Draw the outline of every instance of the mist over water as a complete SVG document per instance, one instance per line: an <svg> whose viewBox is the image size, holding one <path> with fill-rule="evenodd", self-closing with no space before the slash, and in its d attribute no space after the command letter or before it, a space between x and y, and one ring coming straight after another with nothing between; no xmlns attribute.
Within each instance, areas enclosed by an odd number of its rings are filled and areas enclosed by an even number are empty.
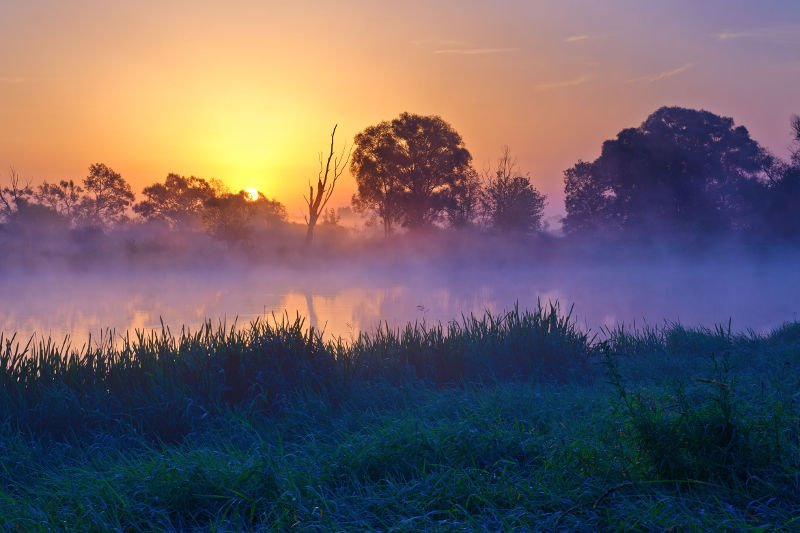
<svg viewBox="0 0 800 533"><path fill-rule="evenodd" d="M699 259L622 259L595 261L555 260L494 261L490 264L456 261L427 264L420 259L393 266L337 263L327 267L292 268L287 266L232 265L188 270L139 270L47 272L5 274L0 281L0 330L8 336L16 332L19 340L35 335L61 341L68 334L74 347L110 328L116 337L135 330L160 330L162 322L174 332L185 326L193 330L206 322L247 325L251 320L303 316L308 327L323 328L327 336L351 339L362 331L371 332L382 322L395 329L409 322L435 323L461 319L462 315L503 312L517 304L522 308L534 308L539 300L545 303L558 301L565 313L574 305L573 316L581 329L596 331L608 327L679 322L687 326L711 326L731 322L735 331L755 330L760 333L797 318L800 310L800 284L795 282L796 256L760 260L757 256L709 255Z"/></svg>

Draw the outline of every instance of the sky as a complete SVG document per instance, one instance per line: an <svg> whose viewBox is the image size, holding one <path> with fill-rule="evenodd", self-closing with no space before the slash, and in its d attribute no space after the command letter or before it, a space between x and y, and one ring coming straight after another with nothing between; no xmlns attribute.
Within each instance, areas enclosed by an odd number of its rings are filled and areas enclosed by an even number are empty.
<svg viewBox="0 0 800 533"><path fill-rule="evenodd" d="M309 178L316 178L319 152L327 149L331 128L338 123L337 141L350 143L359 130L405 112L440 115L461 134L478 170L488 169L508 144L520 167L549 198L548 217L554 221L563 213L562 172L578 161L597 158L602 142L626 127L636 126L661 105L701 108L733 118L773 152L786 158L790 147L790 116L800 110L800 3L793 0L661 0L601 0L281 1L214 1L0 0L0 184L7 180L9 165L34 183L65 178L83 179L91 163L102 162L122 173L137 192L171 172L221 180L234 190L254 187L286 204L291 218L302 219L303 199ZM330 205L347 206L356 187L352 176L344 175Z"/></svg>

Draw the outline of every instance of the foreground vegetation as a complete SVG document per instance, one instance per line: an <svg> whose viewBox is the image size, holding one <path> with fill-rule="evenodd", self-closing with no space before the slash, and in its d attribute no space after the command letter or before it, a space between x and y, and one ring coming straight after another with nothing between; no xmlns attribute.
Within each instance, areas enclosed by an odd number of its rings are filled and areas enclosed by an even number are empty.
<svg viewBox="0 0 800 533"><path fill-rule="evenodd" d="M148 531L157 530L409 530L618 529L792 529L800 527L800 373L800 323L788 324L766 335L732 333L730 328L690 329L675 324L635 330L621 328L590 336L581 332L557 305L429 327L410 325L400 332L382 328L349 344L323 340L318 331L304 329L302 320L252 324L246 328L206 327L198 332L140 334L122 339L107 338L76 351L51 341L21 343L13 338L0 341L0 530Z"/></svg>

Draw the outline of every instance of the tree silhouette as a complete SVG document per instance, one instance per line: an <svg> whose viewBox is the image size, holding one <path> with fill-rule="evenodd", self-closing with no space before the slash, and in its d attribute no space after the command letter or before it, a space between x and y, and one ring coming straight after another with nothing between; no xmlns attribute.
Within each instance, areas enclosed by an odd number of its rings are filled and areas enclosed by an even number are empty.
<svg viewBox="0 0 800 533"><path fill-rule="evenodd" d="M203 212L203 221L209 233L221 239L233 242L239 242L247 239L258 229L268 230L285 221L287 216L285 207L279 201L267 199L262 193L256 200L251 200L249 195L244 190L236 194L225 194L212 197L205 204L206 208Z"/></svg>
<svg viewBox="0 0 800 533"><path fill-rule="evenodd" d="M310 245L313 239L313 232L318 220L323 213L334 191L337 181L347 166L352 150L345 157L346 144L342 149L341 154L335 158L334 145L335 135L338 125L334 125L332 132L328 156L323 165L323 154L319 153L319 162L320 168L317 181L316 190L313 184L309 182L309 194L304 199L308 209L308 213L305 219L307 226L305 245Z"/></svg>
<svg viewBox="0 0 800 533"><path fill-rule="evenodd" d="M124 221L126 217L125 212L134 200L134 195L129 184L116 172L102 163L90 165L88 175L83 181L83 187L85 194L81 205L84 221L88 224L107 228Z"/></svg>
<svg viewBox="0 0 800 533"><path fill-rule="evenodd" d="M607 230L612 232L645 233L657 230L671 230L683 235L729 230L744 230L753 223L751 198L765 189L761 179L772 158L752 139L744 127L736 126L731 118L721 117L709 112L673 107L665 107L655 111L640 127L622 130L615 139L603 143L601 156L592 163L581 162L565 172L566 216L564 226L566 232Z"/></svg>
<svg viewBox="0 0 800 533"><path fill-rule="evenodd" d="M769 172L769 186L762 210L764 215L766 230L771 237L787 241L800 241L800 147L793 149L791 162L787 163L780 161L775 161ZM794 115L791 120L793 140L800 143L800 117Z"/></svg>
<svg viewBox="0 0 800 533"><path fill-rule="evenodd" d="M63 216L70 223L74 223L79 214L79 210L83 196L83 189L72 180L62 180L57 183L52 183L44 182L34 191L34 196L37 202L49 208Z"/></svg>
<svg viewBox="0 0 800 533"><path fill-rule="evenodd" d="M207 202L216 196L217 192L214 186L206 180L192 176L188 178L171 172L166 178L164 183L157 183L144 188L143 193L145 199L134 205L133 210L146 220L161 220L166 222L173 228L180 226L186 227L200 222L202 214Z"/></svg>
<svg viewBox="0 0 800 533"><path fill-rule="evenodd" d="M29 201L33 192L30 183L22 184L20 175L13 166L9 170L9 185L0 189L0 219L4 219L16 212L21 205Z"/></svg>
<svg viewBox="0 0 800 533"><path fill-rule="evenodd" d="M382 222L385 236L389 236L401 218L400 198L402 193L400 177L392 161L394 140L389 122L383 122L377 125L368 127L356 136L351 163L351 172L357 180L358 192L353 196L352 203L355 211L361 213L374 212Z"/></svg>
<svg viewBox="0 0 800 533"><path fill-rule="evenodd" d="M49 206L26 201L20 201L16 210L7 217L7 223L16 237L29 242L33 239L40 240L44 238L59 236L68 231L70 227L70 219Z"/></svg>
<svg viewBox="0 0 800 533"><path fill-rule="evenodd" d="M326 226L333 227L338 226L341 220L341 216L337 213L335 209L331 207L323 213L320 224Z"/></svg>
<svg viewBox="0 0 800 533"><path fill-rule="evenodd" d="M463 228L471 226L477 223L481 213L481 202L483 194L483 185L477 172L473 169L468 169L454 184L452 197L445 209L450 225L455 228Z"/></svg>
<svg viewBox="0 0 800 533"><path fill-rule="evenodd" d="M612 211L612 200L615 194L610 184L595 176L593 163L579 161L576 165L564 172L565 180L565 207L567 215L563 222L565 233L577 233L596 230L600 226L617 228Z"/></svg>
<svg viewBox="0 0 800 533"><path fill-rule="evenodd" d="M402 113L397 119L369 127L356 136L351 168L359 188L352 204L361 211L374 210L383 221L385 234L389 234L397 222L410 229L417 229L432 225L454 200L456 188L470 170L471 155L464 145L461 136L446 122L439 117Z"/></svg>
<svg viewBox="0 0 800 533"><path fill-rule="evenodd" d="M539 192L532 184L529 177L519 175L516 170L516 161L511 157L509 148L506 146L502 155L498 162L494 176L489 178L483 192L482 199L483 210L493 229L505 232L533 232L541 229L541 221L546 201L544 195Z"/></svg>

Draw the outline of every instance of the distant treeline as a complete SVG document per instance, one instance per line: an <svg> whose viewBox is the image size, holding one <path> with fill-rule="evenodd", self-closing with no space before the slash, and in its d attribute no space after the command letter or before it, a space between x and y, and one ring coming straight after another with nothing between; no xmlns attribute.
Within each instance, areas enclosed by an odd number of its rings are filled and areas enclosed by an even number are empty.
<svg viewBox="0 0 800 533"><path fill-rule="evenodd" d="M563 232L568 237L608 238L636 242L664 238L698 242L722 236L763 240L800 242L800 144L789 161L780 160L751 138L746 128L710 112L664 106L647 118L639 127L622 130L616 138L603 143L601 155L593 162L580 161L564 172L566 203ZM327 180L334 142L326 168L321 157L317 191L310 185L307 245L319 217L319 227L341 231L341 216L354 210L390 238L400 228L409 233L447 228L464 229L521 238L545 231L542 216L547 201L528 175L519 171L507 147L493 169L477 172L472 165L472 157L459 134L440 117L403 113L396 119L371 126L356 135L350 155L335 159L334 180ZM8 185L0 189L0 240L32 240L66 236L79 240L89 235L111 235L133 227L171 233L203 235L218 242L238 243L262 236L280 234L302 241L302 226L288 223L286 209L280 202L250 191L230 192L220 181L169 173L164 181L144 187L138 203L129 183L110 167L100 163L90 166L88 174L80 183L70 179L35 186L11 169ZM358 184L351 208L324 209L345 163ZM800 143L800 117L793 117L794 142Z"/></svg>

